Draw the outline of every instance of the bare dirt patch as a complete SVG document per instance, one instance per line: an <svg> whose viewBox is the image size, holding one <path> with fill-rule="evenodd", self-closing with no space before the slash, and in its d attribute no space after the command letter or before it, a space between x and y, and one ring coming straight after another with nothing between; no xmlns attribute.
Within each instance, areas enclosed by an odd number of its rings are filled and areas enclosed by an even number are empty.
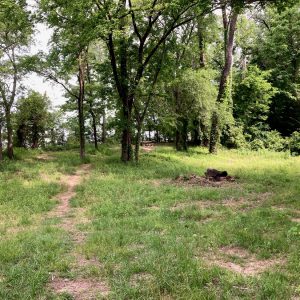
<svg viewBox="0 0 300 300"><path fill-rule="evenodd" d="M155 149L155 144L151 142L144 142L141 147L141 148L143 151L148 153L154 151Z"/></svg>
<svg viewBox="0 0 300 300"><path fill-rule="evenodd" d="M245 276L255 276L260 274L269 269L283 264L285 260L281 259L273 259L261 260L257 259L255 255L244 249L240 247L224 247L220 249L219 248L219 252L211 256L205 258L205 261L209 263L209 265L215 265L233 272L238 273Z"/></svg>
<svg viewBox="0 0 300 300"><path fill-rule="evenodd" d="M291 221L296 223L300 223L300 218L292 218Z"/></svg>
<svg viewBox="0 0 300 300"><path fill-rule="evenodd" d="M66 187L66 191L57 195L55 198L59 200L59 204L56 208L56 209L49 213L47 217L66 217L67 213L69 213L70 209L69 201L76 195L75 189L80 183L82 179L83 175L87 175L90 169L90 165L83 165L78 169L74 175L63 176L60 183Z"/></svg>
<svg viewBox="0 0 300 300"><path fill-rule="evenodd" d="M213 201L209 200L204 200L194 201L179 203L169 209L172 211L175 211L182 210L189 207L195 207L199 209L212 209L217 207L220 206L228 207L228 208L240 210L244 210L252 208L257 207L265 202L270 197L271 193L261 193L263 194L258 194L252 195L249 197L231 198L220 200Z"/></svg>
<svg viewBox="0 0 300 300"><path fill-rule="evenodd" d="M70 201L76 194L75 190L85 176L87 176L90 170L90 165L83 165L72 175L61 177L61 184L65 186L66 190L55 197L60 202L55 209L46 216L50 218L56 217L61 219L61 222L58 226L68 232L69 235L74 245L73 250L68 254L74 259L74 263L72 267L72 271L80 271L80 269L90 267L92 266L98 268L102 267L98 260L94 258L88 259L79 253L78 254L78 249L85 241L87 233L78 229L78 225L85 225L89 223L89 221L85 216L85 210L81 208L77 209L71 208ZM81 277L71 280L54 276L49 284L49 289L58 294L66 293L79 300L92 299L96 299L97 296L107 296L109 292L109 289L106 283L95 279L96 278L81 278Z"/></svg>
<svg viewBox="0 0 300 300"><path fill-rule="evenodd" d="M83 279L78 279L72 280L60 278L55 278L50 285L51 290L57 294L61 294L66 293L71 295L77 300L88 300L95 299L100 296L108 296L109 292L109 289L105 282L99 280Z"/></svg>
<svg viewBox="0 0 300 300"><path fill-rule="evenodd" d="M41 154L37 156L36 157L37 160L44 161L51 161L55 159L54 157L46 153L42 153L44 154Z"/></svg>
<svg viewBox="0 0 300 300"><path fill-rule="evenodd" d="M210 177L200 176L194 175L196 174L192 174L190 175L181 175L176 177L173 181L174 184L179 185L194 186L215 187L220 187L225 185L229 185L235 183L235 178L230 176L222 177L217 180L214 179Z"/></svg>

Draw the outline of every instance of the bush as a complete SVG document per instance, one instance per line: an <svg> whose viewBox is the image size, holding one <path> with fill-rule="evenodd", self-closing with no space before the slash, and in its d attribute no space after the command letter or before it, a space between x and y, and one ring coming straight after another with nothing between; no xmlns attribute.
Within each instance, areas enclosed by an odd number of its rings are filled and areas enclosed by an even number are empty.
<svg viewBox="0 0 300 300"><path fill-rule="evenodd" d="M290 150L292 155L300 155L300 132L298 131L297 131L293 133L290 138Z"/></svg>
<svg viewBox="0 0 300 300"><path fill-rule="evenodd" d="M265 149L265 146L263 141L259 139L254 139L254 140L250 142L250 146L251 150L257 151L260 150Z"/></svg>
<svg viewBox="0 0 300 300"><path fill-rule="evenodd" d="M243 127L235 124L231 124L224 127L222 134L221 140L221 144L230 149L236 149L247 148L247 144L243 131Z"/></svg>
<svg viewBox="0 0 300 300"><path fill-rule="evenodd" d="M275 130L271 131L269 131L265 132L264 141L265 148L275 151L283 151L288 149L288 144L287 140L283 138L279 132Z"/></svg>
<svg viewBox="0 0 300 300"><path fill-rule="evenodd" d="M263 124L259 124L259 126L253 126L249 128L247 133L246 134L246 139L250 142L250 146L252 150L268 149L268 150L280 152L280 151L284 151L288 149L288 140L282 137L280 133L278 131L274 130L269 130L268 126L264 126Z"/></svg>

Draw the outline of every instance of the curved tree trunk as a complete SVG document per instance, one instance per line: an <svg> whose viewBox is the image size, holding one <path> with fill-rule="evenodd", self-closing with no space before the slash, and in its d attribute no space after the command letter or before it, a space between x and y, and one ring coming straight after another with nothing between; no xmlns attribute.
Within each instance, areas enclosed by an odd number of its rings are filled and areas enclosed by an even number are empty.
<svg viewBox="0 0 300 300"><path fill-rule="evenodd" d="M224 7L223 12L224 29L225 43L225 64L223 69L219 86L219 90L217 98L217 104L222 103L226 94L226 90L228 82L229 77L231 72L233 60L233 53L234 39L236 30L236 26L238 17L238 13L234 10L230 19L228 22L227 20L225 8ZM212 118L209 153L217 153L217 145L220 139L220 130L221 132L220 124L219 113L216 109L213 113Z"/></svg>

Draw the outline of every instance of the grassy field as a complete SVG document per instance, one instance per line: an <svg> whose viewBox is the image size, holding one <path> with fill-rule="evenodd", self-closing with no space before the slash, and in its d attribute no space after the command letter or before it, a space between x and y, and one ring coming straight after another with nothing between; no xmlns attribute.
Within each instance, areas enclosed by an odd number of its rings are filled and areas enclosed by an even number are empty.
<svg viewBox="0 0 300 300"><path fill-rule="evenodd" d="M92 283L101 283L103 293L88 296L95 299L300 299L300 158L294 158L284 153L221 151L215 156L208 155L205 149L195 148L186 153L176 153L171 147L157 147L154 151L142 154L140 165L131 164L124 166L119 160L119 150L114 147L102 147L98 153L90 152L88 160L91 165L89 172L75 190L70 201L71 207L63 217L50 213L60 204L57 196L68 188L62 179L71 178L81 164L75 151L49 153L18 151L16 161L0 163L0 299L74 299L88 299L71 292L57 293L51 282L60 278L75 290L77 286L86 287ZM227 170L237 181L219 186L200 186L173 181L179 175L203 175L208 167Z"/></svg>

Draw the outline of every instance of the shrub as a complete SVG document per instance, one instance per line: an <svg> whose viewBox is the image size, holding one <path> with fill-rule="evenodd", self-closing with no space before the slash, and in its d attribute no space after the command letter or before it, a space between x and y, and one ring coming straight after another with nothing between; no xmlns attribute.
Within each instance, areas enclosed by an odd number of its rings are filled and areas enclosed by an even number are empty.
<svg viewBox="0 0 300 300"><path fill-rule="evenodd" d="M247 148L247 144L243 131L243 127L239 125L235 124L231 124L224 127L222 134L221 140L221 144L230 149L236 149Z"/></svg>
<svg viewBox="0 0 300 300"><path fill-rule="evenodd" d="M297 131L293 133L290 138L290 150L292 155L300 155L300 132L298 131Z"/></svg>
<svg viewBox="0 0 300 300"><path fill-rule="evenodd" d="M275 130L271 131L269 131L265 132L264 137L264 144L267 149L275 151L282 151L287 150L288 146L287 140L283 138L279 132Z"/></svg>
<svg viewBox="0 0 300 300"><path fill-rule="evenodd" d="M254 140L250 142L250 146L251 150L258 151L258 150L265 149L264 142L262 140L258 139L254 139Z"/></svg>

